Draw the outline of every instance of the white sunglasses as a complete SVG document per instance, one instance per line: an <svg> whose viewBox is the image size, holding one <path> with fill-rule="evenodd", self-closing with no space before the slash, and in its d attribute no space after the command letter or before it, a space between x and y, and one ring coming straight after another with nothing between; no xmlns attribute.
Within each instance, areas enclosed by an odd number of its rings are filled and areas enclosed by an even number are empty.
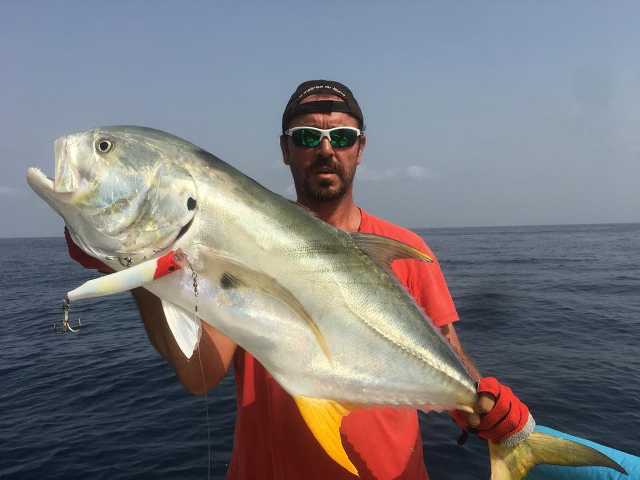
<svg viewBox="0 0 640 480"><path fill-rule="evenodd" d="M354 145L358 137L362 135L361 130L353 127L337 127L329 129L322 129L306 126L295 127L285 131L284 133L292 138L294 145L301 147L313 148L319 145L323 138L327 138L333 147L350 147Z"/></svg>

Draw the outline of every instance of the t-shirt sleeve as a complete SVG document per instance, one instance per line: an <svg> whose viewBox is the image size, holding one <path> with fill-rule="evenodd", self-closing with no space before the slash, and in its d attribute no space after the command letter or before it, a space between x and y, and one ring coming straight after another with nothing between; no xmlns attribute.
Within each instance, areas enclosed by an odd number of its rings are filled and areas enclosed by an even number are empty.
<svg viewBox="0 0 640 480"><path fill-rule="evenodd" d="M416 247L433 258L435 263L422 262L415 260L399 260L394 262L392 267L400 279L406 286L411 294L427 315L437 327L457 321L459 318L439 264L436 258L421 238Z"/></svg>

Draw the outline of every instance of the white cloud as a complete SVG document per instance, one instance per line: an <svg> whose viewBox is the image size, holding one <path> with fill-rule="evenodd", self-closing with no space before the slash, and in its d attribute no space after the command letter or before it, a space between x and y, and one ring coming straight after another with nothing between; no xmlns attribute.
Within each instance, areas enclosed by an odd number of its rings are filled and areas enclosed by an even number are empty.
<svg viewBox="0 0 640 480"><path fill-rule="evenodd" d="M437 175L428 172L426 168L420 166L414 165L410 165L412 166L406 167L405 172L408 177L418 179L428 179L435 178Z"/></svg>
<svg viewBox="0 0 640 480"><path fill-rule="evenodd" d="M413 165L402 167L389 167L376 169L364 164L358 167L356 178L365 181L377 181L395 178L404 178L420 180L431 179L437 178L436 174L429 172L426 168L417 165Z"/></svg>

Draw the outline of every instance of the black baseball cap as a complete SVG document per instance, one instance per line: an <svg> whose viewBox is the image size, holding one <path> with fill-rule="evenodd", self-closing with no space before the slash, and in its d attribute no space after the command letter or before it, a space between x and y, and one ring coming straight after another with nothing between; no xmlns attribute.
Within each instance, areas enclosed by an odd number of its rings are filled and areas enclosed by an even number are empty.
<svg viewBox="0 0 640 480"><path fill-rule="evenodd" d="M363 114L357 102L350 89L344 85L338 82L327 80L310 80L299 85L296 90L290 98L285 108L282 119L282 131L285 132L290 121L296 116L307 113L318 113L345 112L356 118L359 122L359 126L362 131L364 125ZM323 100L299 104L303 99L314 94L328 94L336 96L344 101Z"/></svg>

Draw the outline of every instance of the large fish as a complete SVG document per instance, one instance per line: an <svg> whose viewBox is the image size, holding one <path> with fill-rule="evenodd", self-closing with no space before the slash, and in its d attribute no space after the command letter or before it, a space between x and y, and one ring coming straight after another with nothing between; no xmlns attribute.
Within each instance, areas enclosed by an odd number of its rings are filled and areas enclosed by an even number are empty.
<svg viewBox="0 0 640 480"><path fill-rule="evenodd" d="M73 240L87 253L105 262L119 272L94 281L69 295L70 300L143 286L160 298L172 332L186 356L191 357L199 337L200 325L193 312L219 330L259 360L296 402L310 430L331 457L354 474L358 474L341 446L339 428L342 418L356 408L381 406L428 410L472 410L476 400L476 385L461 360L393 275L389 264L398 257L430 261L426 254L397 241L373 235L343 232L316 218L313 214L272 192L214 156L177 137L149 128L121 126L99 128L62 137L55 142L56 167L53 181L36 168L28 170L29 185L65 220ZM618 465L594 450L535 432L517 447L491 445L493 479L521 479L535 463L598 464L621 470ZM162 276L159 265L173 265L174 273ZM193 291L195 275L198 295Z"/></svg>

